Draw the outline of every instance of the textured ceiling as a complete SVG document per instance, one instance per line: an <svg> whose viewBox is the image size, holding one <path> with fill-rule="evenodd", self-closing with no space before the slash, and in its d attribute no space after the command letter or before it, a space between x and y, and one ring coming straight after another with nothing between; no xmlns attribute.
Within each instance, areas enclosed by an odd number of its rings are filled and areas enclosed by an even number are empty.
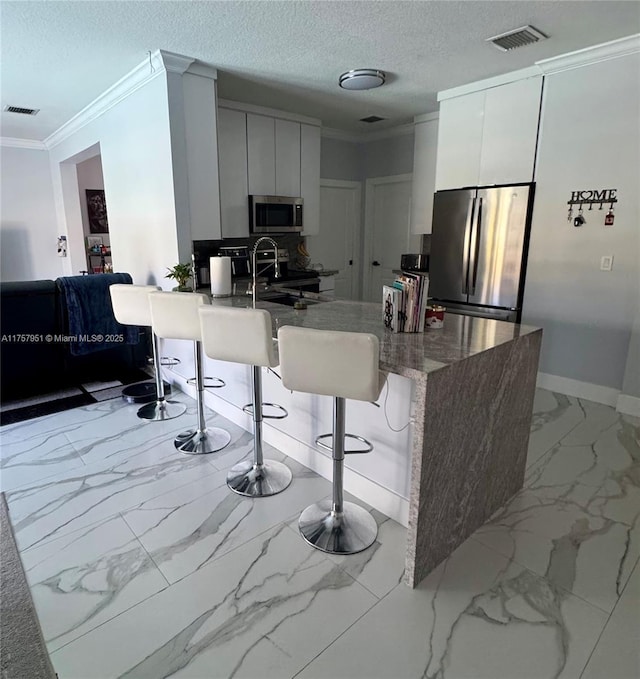
<svg viewBox="0 0 640 679"><path fill-rule="evenodd" d="M0 72L1 104L42 109L35 118L2 112L1 136L43 140L144 59L147 51L159 48L193 57L219 68L219 96L319 117L326 126L353 131L379 129L409 121L414 115L437 110L436 92L531 65L535 61L640 32L640 3L635 1L513 1L397 0L375 1L204 1L20 1L0 0L1 61ZM550 36L549 40L505 54L484 42L485 38L529 23ZM384 69L389 75L387 86L369 92L349 92L338 89L337 80L341 72L359 67ZM371 114L387 118L373 127L357 121Z"/></svg>

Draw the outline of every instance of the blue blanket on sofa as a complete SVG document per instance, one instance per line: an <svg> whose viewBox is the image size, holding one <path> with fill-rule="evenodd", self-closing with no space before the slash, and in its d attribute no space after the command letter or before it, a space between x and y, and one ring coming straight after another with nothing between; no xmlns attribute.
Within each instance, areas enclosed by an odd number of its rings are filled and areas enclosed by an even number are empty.
<svg viewBox="0 0 640 679"><path fill-rule="evenodd" d="M114 315L109 290L110 285L118 283L132 284L131 275L124 273L64 277L58 278L56 284L61 293L66 305L68 322L69 348L72 355L84 355L127 344L134 344L138 342L139 330L137 326L122 325L117 322Z"/></svg>

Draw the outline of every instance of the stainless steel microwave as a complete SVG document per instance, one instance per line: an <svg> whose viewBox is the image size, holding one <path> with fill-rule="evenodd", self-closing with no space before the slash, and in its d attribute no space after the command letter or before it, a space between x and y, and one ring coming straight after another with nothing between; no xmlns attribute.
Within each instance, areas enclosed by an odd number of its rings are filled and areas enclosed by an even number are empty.
<svg viewBox="0 0 640 679"><path fill-rule="evenodd" d="M303 228L303 199L298 197L249 195L250 230L251 234L279 234L297 232L301 232Z"/></svg>

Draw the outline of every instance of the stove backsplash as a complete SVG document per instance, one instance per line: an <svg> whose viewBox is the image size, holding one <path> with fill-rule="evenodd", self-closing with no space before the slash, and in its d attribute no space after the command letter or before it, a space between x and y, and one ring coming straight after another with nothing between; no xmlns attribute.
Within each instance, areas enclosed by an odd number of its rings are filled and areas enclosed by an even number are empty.
<svg viewBox="0 0 640 679"><path fill-rule="evenodd" d="M217 256L221 246L248 246L250 254L259 236L253 236L248 238L230 238L222 240L201 240L193 241L193 250L195 257L196 269L205 268L209 268L209 258L213 256ZM280 235L271 236L276 242L279 248L286 248L289 254L289 261L288 266L290 270L300 269L299 262L300 257L297 250L300 243L305 243L305 238L299 234L284 234Z"/></svg>

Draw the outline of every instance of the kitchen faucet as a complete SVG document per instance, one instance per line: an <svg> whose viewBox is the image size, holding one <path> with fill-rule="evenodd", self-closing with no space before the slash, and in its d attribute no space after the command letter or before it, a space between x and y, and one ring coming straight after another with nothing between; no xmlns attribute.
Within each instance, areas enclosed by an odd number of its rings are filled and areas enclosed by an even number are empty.
<svg viewBox="0 0 640 679"><path fill-rule="evenodd" d="M273 277L277 280L280 276L280 273L278 259L278 245L271 237L263 236L256 241L252 253L252 294L253 308L256 308L257 294L257 278L258 274L257 269L257 261L256 261L258 246L264 241L268 242L273 247L274 255L273 263L275 272ZM261 273L268 269L271 263L268 263L261 271Z"/></svg>

